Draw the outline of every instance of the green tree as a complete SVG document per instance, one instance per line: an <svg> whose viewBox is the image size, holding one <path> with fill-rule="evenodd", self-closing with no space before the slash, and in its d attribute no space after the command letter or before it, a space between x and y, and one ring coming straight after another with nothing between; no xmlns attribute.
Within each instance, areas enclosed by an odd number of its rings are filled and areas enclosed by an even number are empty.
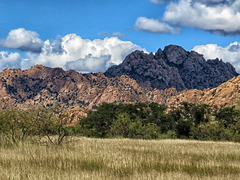
<svg viewBox="0 0 240 180"><path fill-rule="evenodd" d="M80 125L82 133L87 136L102 137L100 138L106 137L109 131L113 121L116 118L117 106L118 105L112 104L103 103L103 104L99 106L99 108L95 111L90 112L86 118L83 118L79 120Z"/></svg>
<svg viewBox="0 0 240 180"><path fill-rule="evenodd" d="M231 106L233 107L222 107L215 112L216 120L218 121L226 128L231 125L233 125L237 123L239 118L238 117L240 116L238 112L236 111L235 110L235 106Z"/></svg>
<svg viewBox="0 0 240 180"><path fill-rule="evenodd" d="M159 137L159 128L156 124L152 123L149 123L142 128L144 128L143 137L145 139L155 139Z"/></svg>
<svg viewBox="0 0 240 180"><path fill-rule="evenodd" d="M31 123L31 119L30 112L26 111L21 111L17 109L12 109L14 108L6 110L1 110L0 113L0 131L3 137L4 136L6 137L4 138L16 144L17 144L21 141L23 141L31 134L33 129L32 130L33 124Z"/></svg>
<svg viewBox="0 0 240 180"><path fill-rule="evenodd" d="M197 127L194 128L191 133L193 138L195 139L202 140L233 140L234 135L233 134L232 130L228 128L226 128L222 125L217 122L213 123L206 123L202 124Z"/></svg>
<svg viewBox="0 0 240 180"><path fill-rule="evenodd" d="M143 131L143 129L141 121L139 119L135 119L135 120L130 119L130 115L126 113L121 113L117 115L116 120L114 120L110 129L110 136L121 136L125 138L137 138L142 137Z"/></svg>
<svg viewBox="0 0 240 180"><path fill-rule="evenodd" d="M53 107L51 108L40 108L33 110L33 115L32 120L34 123L34 129L35 127L34 133L40 137L40 139L44 138L46 137L50 143L54 144L55 145L60 145L67 136L71 135L71 128L68 127L67 118L62 111L62 109L58 107Z"/></svg>
<svg viewBox="0 0 240 180"><path fill-rule="evenodd" d="M187 119L181 119L177 122L176 127L176 133L178 138L189 138L190 136L192 125L192 124L191 120Z"/></svg>

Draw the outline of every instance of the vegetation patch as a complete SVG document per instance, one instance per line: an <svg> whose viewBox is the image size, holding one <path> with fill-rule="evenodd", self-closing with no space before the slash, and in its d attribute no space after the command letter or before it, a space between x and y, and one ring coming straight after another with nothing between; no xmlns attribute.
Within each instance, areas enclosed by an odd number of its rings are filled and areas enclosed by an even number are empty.
<svg viewBox="0 0 240 180"><path fill-rule="evenodd" d="M166 106L153 103L120 104L103 104L95 111L90 112L87 117L79 120L78 131L81 135L90 137L109 138L118 137L140 139L173 139L177 138L184 139L210 140L219 141L233 141L240 142L240 110L239 105L231 107L213 107L203 104L202 106L184 102L178 108L167 108Z"/></svg>
<svg viewBox="0 0 240 180"><path fill-rule="evenodd" d="M46 146L26 141L10 148L0 146L0 179L79 179L163 179L238 179L240 175L240 144L227 142L210 142L200 141L178 140L141 140L119 139L97 139L76 137L74 142L62 143L59 147L52 144Z"/></svg>

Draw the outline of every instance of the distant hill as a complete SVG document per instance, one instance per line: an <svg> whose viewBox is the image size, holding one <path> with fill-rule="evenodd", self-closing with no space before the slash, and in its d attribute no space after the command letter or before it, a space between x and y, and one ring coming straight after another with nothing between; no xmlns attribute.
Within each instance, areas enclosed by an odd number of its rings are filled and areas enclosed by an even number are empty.
<svg viewBox="0 0 240 180"><path fill-rule="evenodd" d="M139 86L137 82L125 75L120 77L110 78L106 77L101 71L95 75L91 74L82 74L73 70L65 71L60 68L51 68L40 65L37 65L27 70L23 71L20 69L4 69L0 74L0 99L6 103L19 104L39 105L40 104L47 106L57 103L65 107L76 106L85 106L89 108L95 107L104 102L110 103L121 102L125 103L144 102L148 101L150 102L155 101L160 103L164 103L162 96L162 94L167 94L171 95L177 92L176 90L156 91L149 91Z"/></svg>
<svg viewBox="0 0 240 180"><path fill-rule="evenodd" d="M65 71L60 68L51 68L40 65L37 65L27 70L15 69L4 69L0 74L0 105L10 104L11 106L16 105L41 105L50 106L53 104L59 104L66 108L77 106L84 106L91 109L97 107L103 102L112 103L118 103L155 102L161 104L165 104L169 106L175 106L184 101L198 104L202 103L212 105L232 105L238 101L240 97L240 76L233 78L217 87L212 89L198 90L194 89L190 90L185 90L180 92L173 88L162 90L157 89L151 90L142 87L133 79L125 75L119 77L109 78L100 72L95 75L93 74L82 74L73 70ZM154 55L148 55L138 52L149 57ZM221 64L221 61L216 61ZM227 64L230 68L232 66Z"/></svg>
<svg viewBox="0 0 240 180"><path fill-rule="evenodd" d="M221 60L217 59L213 60L205 60L203 56L193 51L189 52L183 49L182 47L174 45L170 45L165 47L163 51L160 48L154 55L153 53L147 54L142 51L136 51L128 55L123 62L119 65L110 67L105 73L108 78L126 75L136 80L138 84L142 87L148 88L150 90L155 88L163 90L170 88L175 88L179 91L186 89L197 89L201 90L209 88L214 88L234 77L238 75L233 66L229 63L225 63Z"/></svg>

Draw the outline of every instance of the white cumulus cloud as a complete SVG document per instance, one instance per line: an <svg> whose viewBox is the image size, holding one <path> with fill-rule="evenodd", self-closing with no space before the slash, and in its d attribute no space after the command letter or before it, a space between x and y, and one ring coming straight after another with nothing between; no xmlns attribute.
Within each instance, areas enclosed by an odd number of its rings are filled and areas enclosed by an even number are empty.
<svg viewBox="0 0 240 180"><path fill-rule="evenodd" d="M0 46L4 48L15 49L23 51L25 51L40 52L43 44L43 42L39 37L39 35L35 32L27 30L23 28L19 28L17 29L11 30L8 35L5 39L0 40Z"/></svg>
<svg viewBox="0 0 240 180"><path fill-rule="evenodd" d="M104 38L103 40L99 39L91 40L87 39L83 39L79 36L75 34L69 34L61 38L59 38L52 42L48 40L44 42L41 53L38 54L34 53L27 53L27 57L28 61L24 61L23 68L29 68L31 65L40 64L51 67L60 67L66 70L72 68L70 69L75 69L81 72L91 72L104 71L112 65L120 64L124 60L125 56L135 50L145 50L140 47L136 45L129 41L122 41L116 37Z"/></svg>
<svg viewBox="0 0 240 180"><path fill-rule="evenodd" d="M178 33L181 31L177 28L174 28L167 24L168 23L161 22L158 20L157 20L150 18L151 19L144 17L140 17L136 20L135 24L135 28L138 30L140 30L155 33Z"/></svg>
<svg viewBox="0 0 240 180"><path fill-rule="evenodd" d="M181 27L192 27L216 33L228 35L233 34L240 34L240 0L233 1L231 0L226 1L222 0L202 0L198 1L194 0L181 0L177 2L171 2L165 11L163 19L167 22L173 25Z"/></svg>
<svg viewBox="0 0 240 180"><path fill-rule="evenodd" d="M108 66L108 62L111 60L111 56L104 56L106 55L99 57L92 57L92 55L89 55L83 59L79 59L74 61L68 62L66 64L66 68L69 69L75 69L77 71L84 73L92 72L96 72L100 71L104 72Z"/></svg>
<svg viewBox="0 0 240 180"><path fill-rule="evenodd" d="M226 62L228 62L230 63L236 68L237 72L240 72L240 42L235 42L230 44L226 47L222 47L215 44L199 45L194 47L193 50L199 53L204 55L205 59L212 59L219 58Z"/></svg>
<svg viewBox="0 0 240 180"><path fill-rule="evenodd" d="M170 2L167 6L163 16L162 18L161 16L162 22L158 22L157 20L149 19L143 19L140 23L139 22L139 17L136 22L141 24L139 30L147 31L154 33L170 33L166 29L170 29L173 27L183 28L184 27L191 27L199 29L213 33L224 35L233 35L240 34L240 0L149 0L156 4L160 4L164 2ZM157 26L161 29L165 26L165 30L155 31ZM155 24L154 26L151 24Z"/></svg>
<svg viewBox="0 0 240 180"><path fill-rule="evenodd" d="M22 58L21 57L19 53L9 53L5 51L1 51L0 54L0 71L1 71L5 68L17 68L21 67Z"/></svg>

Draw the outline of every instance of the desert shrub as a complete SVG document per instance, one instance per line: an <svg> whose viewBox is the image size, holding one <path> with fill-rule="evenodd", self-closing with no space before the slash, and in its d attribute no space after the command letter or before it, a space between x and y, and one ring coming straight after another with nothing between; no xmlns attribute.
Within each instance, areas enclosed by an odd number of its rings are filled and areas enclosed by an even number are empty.
<svg viewBox="0 0 240 180"><path fill-rule="evenodd" d="M116 119L117 106L114 104L110 104L104 103L96 110L98 111L93 111L89 113L87 117L85 118L80 119L80 127L81 132L80 133L86 136L101 137L106 137L106 136L108 133L112 124L113 120Z"/></svg>
<svg viewBox="0 0 240 180"><path fill-rule="evenodd" d="M27 138L32 134L34 130L33 126L34 126L33 122L31 120L31 113L27 111L22 111L15 109L10 109L8 110L1 110L0 113L0 131L2 135L3 136L4 136L6 140L11 141L16 144L21 141L23 141Z"/></svg>
<svg viewBox="0 0 240 180"><path fill-rule="evenodd" d="M71 134L70 128L68 128L67 123L67 119L62 116L60 118L59 114L62 110L55 108L40 108L24 110L16 109L14 109L0 110L0 131L1 137L7 141L17 144L26 140L27 139L36 140L36 137L41 140L41 139L46 137L51 144L61 144L65 137Z"/></svg>
<svg viewBox="0 0 240 180"><path fill-rule="evenodd" d="M169 130L167 133L159 134L158 138L161 139L176 139L177 137L176 131L172 130Z"/></svg>
<svg viewBox="0 0 240 180"><path fill-rule="evenodd" d="M189 138L190 136L192 125L192 123L190 119L182 119L178 120L178 121L176 125L176 134L178 138Z"/></svg>
<svg viewBox="0 0 240 180"><path fill-rule="evenodd" d="M87 117L79 120L80 131L79 133L83 135L97 137L119 136L137 138L141 137L144 138L143 131L147 132L150 136L155 137L157 136L153 134L156 130L150 135L150 128L154 129L151 124L156 124L155 125L164 127L164 123L166 123L166 116L165 112L166 107L155 103L147 103L125 104L108 104L104 103L95 111L90 112Z"/></svg>
<svg viewBox="0 0 240 180"><path fill-rule="evenodd" d="M240 113L239 112L235 110L235 106L231 106L233 107L222 107L216 110L215 113L216 120L218 121L226 128L232 125L234 125L239 122Z"/></svg>
<svg viewBox="0 0 240 180"><path fill-rule="evenodd" d="M41 139L46 137L51 144L57 145L61 144L66 137L72 134L71 128L68 127L67 121L67 117L63 116L62 109L54 107L52 108L39 108L34 110L34 115L32 119L35 125L35 132L40 138Z"/></svg>
<svg viewBox="0 0 240 180"><path fill-rule="evenodd" d="M138 119L133 119L135 120L130 119L130 118L129 114L125 113L119 113L116 118L113 122L112 124L109 132L110 136L114 137L119 136L126 138L141 138L143 134L143 127L141 121Z"/></svg>
<svg viewBox="0 0 240 180"><path fill-rule="evenodd" d="M206 123L202 124L197 127L193 129L191 133L193 138L195 139L202 140L232 140L234 136L233 130L226 128L222 125L217 122L214 123Z"/></svg>
<svg viewBox="0 0 240 180"><path fill-rule="evenodd" d="M203 123L208 122L211 114L211 109L208 105L204 104L198 105L190 103L184 102L182 103L181 103L180 107L179 107L177 112L180 113L177 115L184 119L191 119L194 124L193 125L197 126L201 123Z"/></svg>
<svg viewBox="0 0 240 180"><path fill-rule="evenodd" d="M144 126L143 134L143 138L146 139L157 139L159 136L160 135L159 128L156 124L152 123L148 123L148 124Z"/></svg>

